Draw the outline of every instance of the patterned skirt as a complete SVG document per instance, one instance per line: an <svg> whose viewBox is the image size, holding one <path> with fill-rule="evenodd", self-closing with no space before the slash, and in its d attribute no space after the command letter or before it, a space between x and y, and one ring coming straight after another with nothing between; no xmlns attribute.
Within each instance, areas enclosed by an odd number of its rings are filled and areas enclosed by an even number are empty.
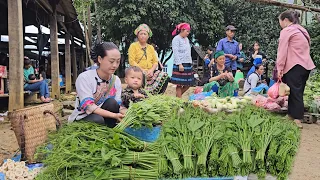
<svg viewBox="0 0 320 180"><path fill-rule="evenodd" d="M153 95L159 94L163 94L165 91L168 85L169 79L169 77L167 73L157 70L156 70L153 75L153 77L149 80L146 79L144 75L145 83L145 90L152 94Z"/></svg>
<svg viewBox="0 0 320 180"><path fill-rule="evenodd" d="M179 71L179 66L177 65L173 65L173 70L171 79L171 83L182 86L191 86L195 85L195 81L194 74L192 68L192 64L188 63L184 63L182 64L184 67L184 71L182 72Z"/></svg>

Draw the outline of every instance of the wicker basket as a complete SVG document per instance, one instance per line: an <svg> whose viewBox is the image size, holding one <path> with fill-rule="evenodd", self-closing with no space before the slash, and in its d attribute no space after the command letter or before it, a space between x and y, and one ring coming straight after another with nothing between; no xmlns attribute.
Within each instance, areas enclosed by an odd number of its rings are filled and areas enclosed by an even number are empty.
<svg viewBox="0 0 320 180"><path fill-rule="evenodd" d="M38 146L43 144L47 139L48 131L55 131L61 124L57 116L53 112L54 106L51 102L47 104L44 104L32 107L21 109L11 112L10 111L8 115L10 122L11 120L11 125L15 133L22 155L22 159L27 161L30 163L34 163L34 154Z"/></svg>

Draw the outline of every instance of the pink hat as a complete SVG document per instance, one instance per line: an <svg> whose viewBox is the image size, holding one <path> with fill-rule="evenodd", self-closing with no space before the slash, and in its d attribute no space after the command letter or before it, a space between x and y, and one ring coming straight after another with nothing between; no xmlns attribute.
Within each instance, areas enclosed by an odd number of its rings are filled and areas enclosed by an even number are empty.
<svg viewBox="0 0 320 180"><path fill-rule="evenodd" d="M172 33L173 37L174 36L176 35L178 30L183 30L181 29L189 30L190 32L191 28L190 24L186 23L181 23L177 25L175 29Z"/></svg>

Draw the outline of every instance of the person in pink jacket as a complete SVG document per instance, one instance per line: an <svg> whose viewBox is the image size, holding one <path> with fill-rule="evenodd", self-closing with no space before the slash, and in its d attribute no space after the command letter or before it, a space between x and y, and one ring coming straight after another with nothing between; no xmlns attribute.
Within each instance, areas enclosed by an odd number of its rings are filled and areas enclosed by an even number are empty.
<svg viewBox="0 0 320 180"><path fill-rule="evenodd" d="M313 61L310 56L310 37L306 29L299 24L300 13L296 11L292 10L287 10L279 15L279 22L282 29L280 35L277 58L276 67L278 71L278 78L283 80L290 88L290 93L288 103L288 115L290 119L294 120L298 127L302 128L301 120L303 119L304 115L304 108L303 97L306 81L308 80L310 71L315 68Z"/></svg>

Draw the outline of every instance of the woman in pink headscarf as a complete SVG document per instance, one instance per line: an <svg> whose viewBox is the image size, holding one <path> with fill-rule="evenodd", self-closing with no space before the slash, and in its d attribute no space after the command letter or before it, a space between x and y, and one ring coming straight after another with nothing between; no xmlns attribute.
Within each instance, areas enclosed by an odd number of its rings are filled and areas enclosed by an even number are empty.
<svg viewBox="0 0 320 180"><path fill-rule="evenodd" d="M190 45L188 37L189 34L191 29L190 25L187 23L182 23L178 25L177 25L175 29L172 33L173 36L175 36L172 41L172 47L174 58L173 72L172 74L171 81L172 83L177 85L176 90L176 96L180 98L181 98L184 93L189 89L189 87L194 85L194 76L192 68L191 46Z"/></svg>

